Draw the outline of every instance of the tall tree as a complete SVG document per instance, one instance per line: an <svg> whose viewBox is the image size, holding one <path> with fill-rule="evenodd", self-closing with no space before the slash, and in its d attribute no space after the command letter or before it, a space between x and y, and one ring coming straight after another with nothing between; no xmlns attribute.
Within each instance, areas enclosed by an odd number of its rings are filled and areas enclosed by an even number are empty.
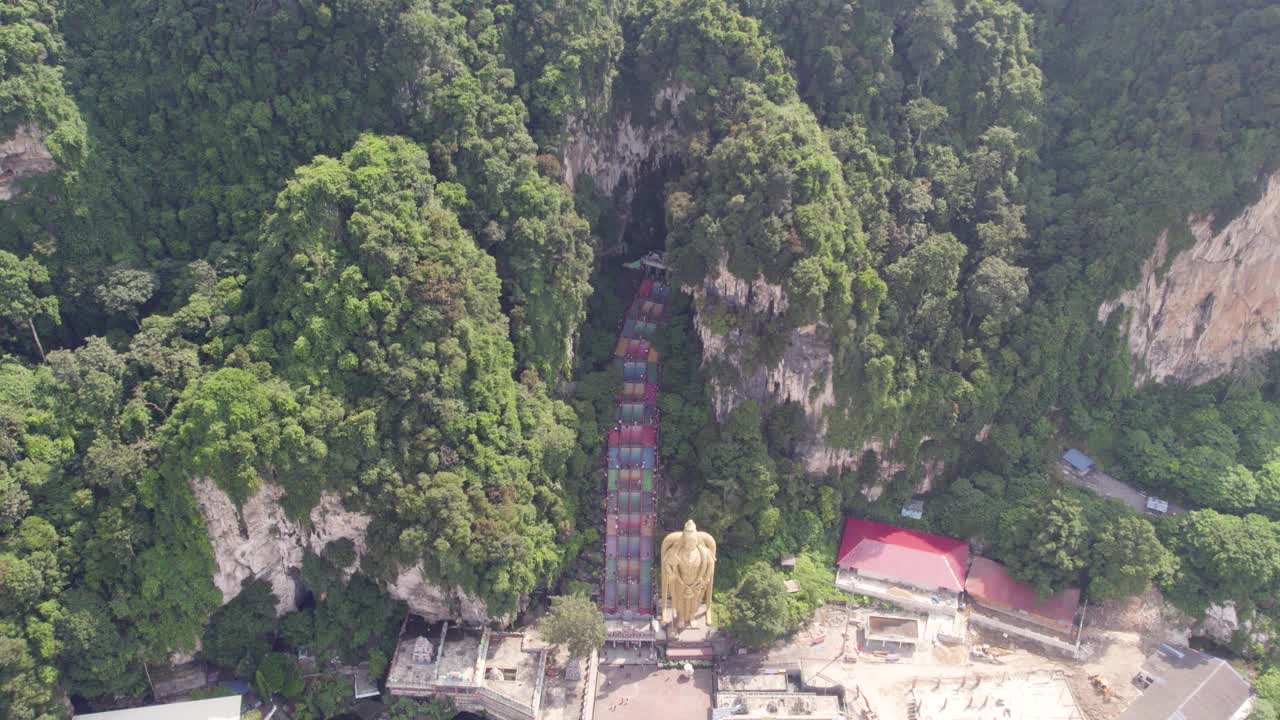
<svg viewBox="0 0 1280 720"><path fill-rule="evenodd" d="M572 656L580 658L585 657L603 645L606 637L606 628L602 614L593 601L584 595L573 595L551 597L551 609L542 622L542 633L548 642L566 647Z"/></svg>
<svg viewBox="0 0 1280 720"><path fill-rule="evenodd" d="M749 400L732 410L718 429L717 438L700 452L703 487L695 504L694 514L714 536L730 531L739 540L767 541L776 531L779 519L774 499L778 491L777 473L773 459L769 456L762 429L762 420L759 404Z"/></svg>
<svg viewBox="0 0 1280 720"><path fill-rule="evenodd" d="M1162 541L1182 559L1180 569L1166 586L1166 595L1180 606L1192 612L1201 612L1208 604L1226 602L1268 602L1280 588L1280 527L1261 515L1231 516L1208 509L1181 514L1161 526Z"/></svg>
<svg viewBox="0 0 1280 720"><path fill-rule="evenodd" d="M55 296L37 296L37 287L49 282L49 272L32 257L21 258L0 248L0 316L16 325L28 329L43 362L45 353L36 328L36 321L47 320L55 324L59 324L58 301Z"/></svg>
<svg viewBox="0 0 1280 720"><path fill-rule="evenodd" d="M737 642L748 647L763 647L784 635L787 628L787 598L783 576L768 563L758 562L751 565L745 570L739 583L727 600L730 619L728 629Z"/></svg>
<svg viewBox="0 0 1280 720"><path fill-rule="evenodd" d="M1088 531L1081 503L1067 496L1058 494L1045 498L1038 498L1031 503L1009 511L1002 520L1007 532L1001 550L1012 575L1034 586L1043 598L1069 585L1078 584L1081 571L1086 565L1088 558L1087 535Z"/></svg>
<svg viewBox="0 0 1280 720"><path fill-rule="evenodd" d="M1090 579L1088 589L1089 596L1097 600L1117 599L1139 594L1147 590L1154 581L1162 581L1171 576L1177 567L1176 558L1160 543L1150 522L1144 518L1132 515L1124 515L1113 519L1102 527L1095 530L1090 550L1088 572Z"/></svg>

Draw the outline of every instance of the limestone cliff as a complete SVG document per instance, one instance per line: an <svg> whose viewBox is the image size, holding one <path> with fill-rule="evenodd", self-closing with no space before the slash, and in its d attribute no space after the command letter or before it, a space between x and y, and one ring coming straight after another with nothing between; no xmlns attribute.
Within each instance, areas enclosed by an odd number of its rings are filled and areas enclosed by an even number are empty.
<svg viewBox="0 0 1280 720"><path fill-rule="evenodd" d="M591 177L597 191L603 196L612 199L625 222L641 173L652 169L666 157L676 152L682 140L677 118L680 105L693 90L681 84L675 84L657 91L648 107L641 107L642 111L622 110L592 113L570 120L568 137L563 154L564 181L571 189L582 174Z"/></svg>
<svg viewBox="0 0 1280 720"><path fill-rule="evenodd" d="M855 450L840 446L839 440L828 436L827 410L837 403L831 379L833 358L829 328L819 323L794 328L787 336L779 362L770 366L759 361L759 341L764 325L781 318L789 304L783 287L758 277L750 282L736 276L727 268L727 257L722 256L716 269L700 285L682 288L694 298L694 326L702 343L704 365L721 370L710 373L712 404L717 417L722 417L742 402L752 400L765 404L794 402L802 408L810 430L796 452L807 473L820 475L832 470L856 472L867 450L875 453L878 463L877 476L884 481L909 468L898 459L903 455L897 438L870 438ZM918 464L921 472L916 492L927 492L944 465L936 460L925 460ZM752 326L715 327L713 319L720 312L751 319ZM882 485L864 489L872 500L881 493Z"/></svg>
<svg viewBox="0 0 1280 720"><path fill-rule="evenodd" d="M50 152L44 143L45 133L38 128L30 125L20 125L12 136L0 143L0 200L10 200L18 191L18 183L25 178L55 170L56 165Z"/></svg>
<svg viewBox="0 0 1280 720"><path fill-rule="evenodd" d="M836 402L830 380L832 361L829 332L817 324L796 328L787 338L780 362L770 367L759 361L758 328L736 325L729 328L716 327L711 319L719 313L752 318L752 324L766 324L781 317L787 307L787 299L782 285L769 283L761 277L748 281L734 275L727 267L727 257L722 256L716 269L709 274L701 285L682 288L694 298L694 325L703 346L704 364L733 369L728 381L723 372L711 372L712 407L719 418L744 401L773 402L794 402L800 404L819 437L825 432L824 411ZM806 464L858 460L823 447L815 447L804 453Z"/></svg>
<svg viewBox="0 0 1280 720"><path fill-rule="evenodd" d="M1195 244L1170 259L1167 234L1162 234L1152 255L1145 261L1139 285L1099 308L1098 317L1101 322L1121 307L1129 313L1127 331L1137 382L1172 380L1200 383L1226 373L1241 362L1280 348L1280 172L1270 177L1263 197L1215 235L1211 230L1212 218L1190 218Z"/></svg>
<svg viewBox="0 0 1280 720"><path fill-rule="evenodd" d="M786 312L787 300L783 287L760 278L746 279L737 277L727 269L727 257L720 258L719 266L699 285L681 288L694 298L694 324L703 346L703 364L726 372L711 372L713 409L720 418L746 399L767 403L798 402L811 428L808 442L797 450L807 471L818 475L832 469L855 471L867 449L876 451L880 464L880 477L887 479L904 467L893 459L897 441L872 440L856 451L833 445L827 436L826 411L837 403L831 379L833 358L829 328L817 323L792 330L785 339L780 361L768 367L759 362L760 339L769 332L765 326ZM693 90L675 82L658 91L651 100L639 102L635 111L616 106L572 120L563 153L564 181L571 187L580 176L590 176L598 193L610 198L624 225L629 218L637 184L649 173L657 172L663 160L683 153L689 129L681 125L679 109ZM719 311L750 319L750 325L721 329L708 319ZM920 491L926 490L941 464L925 463Z"/></svg>
<svg viewBox="0 0 1280 720"><path fill-rule="evenodd" d="M303 557L308 550L318 553L330 542L343 538L352 540L358 559L367 552L366 534L371 518L367 514L346 510L338 494L325 492L304 526L285 515L280 503L284 491L280 486L266 483L245 502L238 513L232 499L209 479L195 479L191 484L197 503L204 518L217 565L214 581L226 603L239 594L243 580L251 577L268 581L278 600L276 611L281 614L297 609L302 590L300 571ZM403 570L387 588L392 596L406 602L413 611L431 620L460 618L468 622L483 623L491 620L483 602L457 589L447 590L427 580L420 565ZM346 572L353 573L359 565L358 560Z"/></svg>

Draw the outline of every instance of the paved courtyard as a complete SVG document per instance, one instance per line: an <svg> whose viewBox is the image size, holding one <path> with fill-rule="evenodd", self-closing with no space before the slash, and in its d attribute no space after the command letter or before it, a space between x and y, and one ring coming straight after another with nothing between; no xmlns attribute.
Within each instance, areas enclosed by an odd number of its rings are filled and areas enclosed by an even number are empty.
<svg viewBox="0 0 1280 720"><path fill-rule="evenodd" d="M600 666L594 713L594 717L601 720L708 720L712 703L713 672L709 670L695 670L691 676L677 669L656 669L651 666Z"/></svg>

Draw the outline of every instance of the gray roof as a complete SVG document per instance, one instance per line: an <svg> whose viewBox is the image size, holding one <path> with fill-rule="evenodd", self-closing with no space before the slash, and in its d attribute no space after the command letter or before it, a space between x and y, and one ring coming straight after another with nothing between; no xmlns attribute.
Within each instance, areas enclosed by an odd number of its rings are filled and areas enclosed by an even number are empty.
<svg viewBox="0 0 1280 720"><path fill-rule="evenodd" d="M77 720L238 720L241 716L241 695L233 695L223 697L133 708L105 712L74 715Z"/></svg>
<svg viewBox="0 0 1280 720"><path fill-rule="evenodd" d="M1229 720L1250 700L1252 693L1249 683L1225 661L1185 647L1162 644L1143 664L1142 670L1155 680L1121 716L1119 720Z"/></svg>
<svg viewBox="0 0 1280 720"><path fill-rule="evenodd" d="M1079 450L1074 448L1066 450L1062 458L1075 469L1078 471L1084 471L1093 467L1095 463L1091 458Z"/></svg>

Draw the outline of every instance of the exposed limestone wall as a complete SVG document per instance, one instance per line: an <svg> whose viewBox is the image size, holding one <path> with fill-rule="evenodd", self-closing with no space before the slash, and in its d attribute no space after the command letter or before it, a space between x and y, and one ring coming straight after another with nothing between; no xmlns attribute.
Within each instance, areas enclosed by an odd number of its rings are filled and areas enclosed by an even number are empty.
<svg viewBox="0 0 1280 720"><path fill-rule="evenodd" d="M266 483L245 502L238 514L230 497L209 479L192 480L193 491L206 523L218 568L214 581L227 603L240 593L242 580L252 577L267 580L277 598L277 612L282 614L297 608L302 558L307 550L319 553L327 543L340 538L352 539L358 557L365 553L365 535L370 519L368 515L346 511L338 495L326 492L311 513L309 528L288 519L279 502L285 491L280 486Z"/></svg>
<svg viewBox="0 0 1280 720"><path fill-rule="evenodd" d="M300 567L306 551L318 553L330 542L344 538L352 540L359 559L367 552L366 535L371 516L347 510L336 493L325 492L309 517L309 524L305 526L288 519L279 502L285 491L280 486L266 483L245 502L238 513L231 498L209 479L195 479L191 483L196 500L205 520L217 566L214 582L222 594L224 605L240 593L242 580L252 577L268 581L278 600L276 610L280 614L295 610L301 591ZM447 590L429 581L419 565L403 570L387 589L392 596L406 602L411 610L430 620L461 619L475 624L491 621L482 601L457 589ZM352 574L359 565L359 560L345 571Z"/></svg>
<svg viewBox="0 0 1280 720"><path fill-rule="evenodd" d="M35 175L49 172L56 169L56 165L44 142L45 133L38 128L30 125L20 125L12 137L0 143L0 200L10 200L17 192L17 185L22 179Z"/></svg>
<svg viewBox="0 0 1280 720"><path fill-rule="evenodd" d="M693 90L681 84L676 84L658 91L645 114L637 116L628 110L615 113L597 112L569 121L569 135L563 154L564 181L571 189L580 175L590 175L600 195L612 198L624 219L633 199L636 185L643 171L676 151L684 137L677 124L678 108Z"/></svg>
<svg viewBox="0 0 1280 720"><path fill-rule="evenodd" d="M771 366L762 364L757 356L758 329L749 325L731 327L726 333L708 320L716 313L727 311L740 318L747 317L764 324L779 317L786 311L787 301L783 286L765 281L763 277L748 281L734 275L727 269L727 256L722 255L716 269L698 286L682 288L693 297L695 329L703 345L703 365L711 369L709 376L713 409L718 418L722 418L743 402L753 400L762 404L795 402L802 408L811 431L804 434L809 440L798 450L801 461L809 472L821 474L832 468L856 467L862 455L827 444L825 410L836 403L831 382L832 357L829 332L824 326L813 324L797 328L789 334L780 362ZM716 366L734 368L728 378Z"/></svg>
<svg viewBox="0 0 1280 720"><path fill-rule="evenodd" d="M722 255L717 268L707 277L701 286L682 288L694 298L694 326L703 345L704 363L722 363L730 365L739 371L740 377L728 382L712 373L712 400L716 415L721 418L742 402L749 400L799 403L812 423L821 431L823 411L834 404L834 394L830 381L832 359L829 332L821 325L806 325L791 332L780 362L774 367L762 366L756 356L755 327L734 327L725 332L711 326L707 319L718 311L728 311L739 317L749 317L763 323L779 318L787 309L787 299L782 285L768 283L761 277L748 281L734 275L727 269L727 257Z"/></svg>
<svg viewBox="0 0 1280 720"><path fill-rule="evenodd" d="M1251 654L1254 647L1269 647L1273 639L1266 633L1257 630L1249 619L1241 620L1234 603L1229 601L1224 603L1210 605L1193 629L1191 634L1207 637L1224 646L1231 646L1237 642L1243 643L1243 649L1246 655Z"/></svg>
<svg viewBox="0 0 1280 720"><path fill-rule="evenodd" d="M831 379L833 359L829 329L823 324L802 325L790 332L780 361L771 367L758 363L754 327L733 327L726 333L712 327L707 318L717 310L728 309L740 317L751 317L763 323L782 317L788 303L783 286L766 282L761 276L749 282L729 272L726 255L721 257L717 267L700 286L683 288L694 298L694 326L703 345L703 366L725 364L737 370L737 376L727 380L710 373L713 410L721 419L743 401L754 400L763 404L795 402L802 408L811 431L805 434L807 440L797 449L800 461L808 474L822 475L832 470L856 473L866 451L875 451L878 464L877 477L884 481L909 468L901 461L897 438L886 440L873 437L856 450L841 447L828 436L827 410L837 404ZM927 492L944 467L940 461L932 460L921 463L921 477L916 492ZM882 485L866 489L871 499L879 496Z"/></svg>
<svg viewBox="0 0 1280 720"><path fill-rule="evenodd" d="M1280 172L1270 178L1264 196L1216 235L1211 232L1212 218L1193 218L1190 222L1196 242L1169 262L1167 236L1162 234L1143 268L1139 285L1099 308L1098 317L1101 322L1118 309L1129 311L1128 334L1138 382L1172 380L1201 383L1226 373L1241 362L1280 348ZM1168 263L1168 270L1161 275L1159 270Z"/></svg>
<svg viewBox="0 0 1280 720"><path fill-rule="evenodd" d="M494 622L506 626L514 619L507 616L491 617L483 601L456 588L451 591L440 587L426 578L420 563L403 571L387 589L393 597L405 601L414 612L430 620L443 619L460 619L469 624L479 624Z"/></svg>

